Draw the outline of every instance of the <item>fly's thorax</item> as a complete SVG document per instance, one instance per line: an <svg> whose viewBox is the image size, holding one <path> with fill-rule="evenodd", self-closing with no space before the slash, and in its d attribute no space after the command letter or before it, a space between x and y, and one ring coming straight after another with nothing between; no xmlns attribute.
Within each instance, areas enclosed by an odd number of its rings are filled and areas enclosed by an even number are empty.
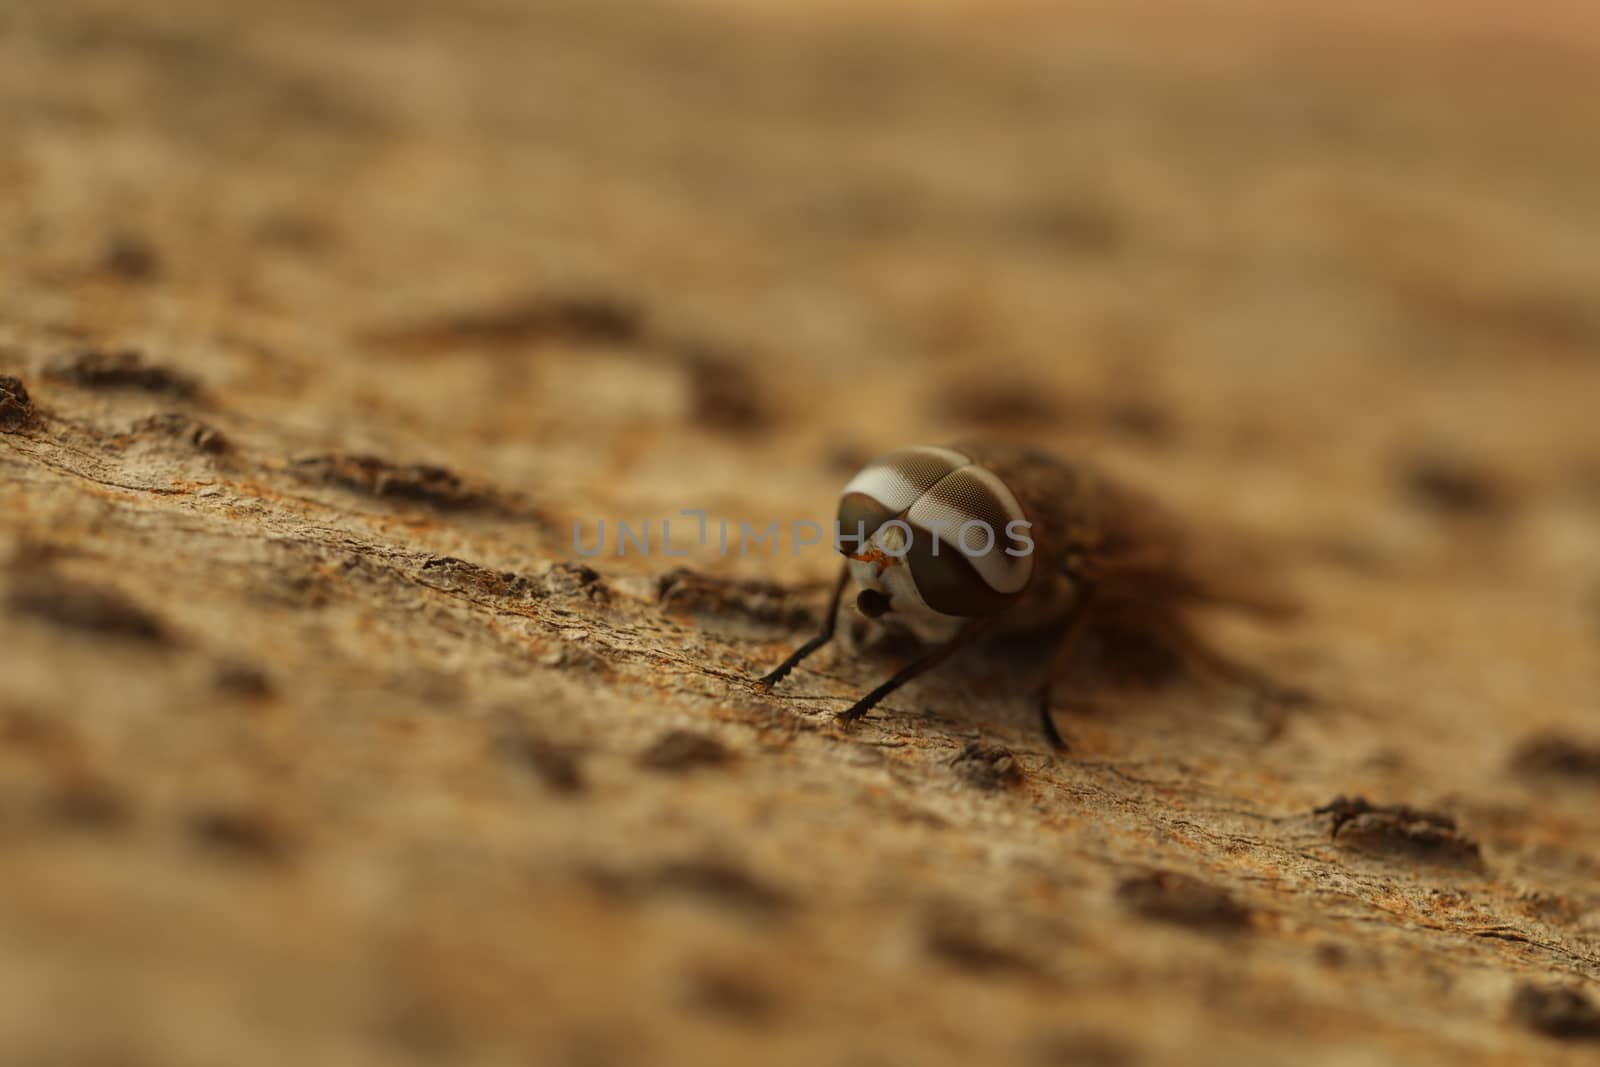
<svg viewBox="0 0 1600 1067"><path fill-rule="evenodd" d="M956 449L923 446L890 452L870 462L843 488L838 517L842 546L858 584L888 597L888 610L899 615L957 619L998 614L1014 604L1028 586L1035 572L1028 516L1001 478ZM858 532L864 535L863 544L850 541Z"/></svg>

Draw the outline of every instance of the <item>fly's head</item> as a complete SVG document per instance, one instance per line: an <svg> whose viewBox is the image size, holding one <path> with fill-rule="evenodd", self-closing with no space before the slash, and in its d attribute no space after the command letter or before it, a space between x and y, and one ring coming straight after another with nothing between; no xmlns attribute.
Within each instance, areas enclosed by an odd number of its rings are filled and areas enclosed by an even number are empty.
<svg viewBox="0 0 1600 1067"><path fill-rule="evenodd" d="M872 460L842 490L838 514L839 543L859 587L858 608L871 618L890 617L926 637L951 632L967 619L998 614L1014 604L1034 574L1028 519L1013 493L996 474L956 449L922 446L893 451Z"/></svg>

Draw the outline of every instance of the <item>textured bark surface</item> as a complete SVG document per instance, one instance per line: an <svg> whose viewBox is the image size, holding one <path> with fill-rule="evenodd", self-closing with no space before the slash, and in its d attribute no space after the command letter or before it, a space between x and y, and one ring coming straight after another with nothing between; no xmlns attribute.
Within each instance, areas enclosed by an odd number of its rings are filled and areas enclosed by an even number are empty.
<svg viewBox="0 0 1600 1067"><path fill-rule="evenodd" d="M1515 50L1369 52L1265 33L1227 46L1153 23L869 22L704 8L473 3L100 4L81 0L0 10L0 1049L21 1064L552 1063L1584 1063L1600 1054L1600 423L1599 125L1583 78L1519 35ZM1305 606L1292 622L1207 617L1207 640L1317 697L1285 711L1204 676L1111 667L1127 649L1095 649L1056 702L1070 756L1052 755L1032 718L1030 648L963 656L845 732L831 718L905 654L856 633L766 697L747 685L816 627L836 558L817 550L720 556L717 523L829 520L838 486L877 450L974 434L1009 436L1096 461L1272 572ZM704 508L712 543L662 558L660 520ZM615 554L615 521L650 520L658 552ZM606 519L607 552L581 560L570 524Z"/></svg>

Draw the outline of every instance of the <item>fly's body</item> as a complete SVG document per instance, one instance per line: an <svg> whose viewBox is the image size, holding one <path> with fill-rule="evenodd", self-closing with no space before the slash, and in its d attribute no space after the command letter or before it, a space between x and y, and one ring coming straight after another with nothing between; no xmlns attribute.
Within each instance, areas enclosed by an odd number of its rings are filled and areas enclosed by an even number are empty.
<svg viewBox="0 0 1600 1067"><path fill-rule="evenodd" d="M843 488L838 513L839 545L846 558L822 632L757 684L766 690L777 683L802 660L831 640L843 591L852 580L861 588L856 604L864 615L903 625L933 648L839 716L844 722L859 718L891 691L934 666L981 634L1060 629L1060 647L1039 695L1041 720L1050 741L1061 744L1049 710L1051 680L1089 622L1100 620L1146 631L1151 637L1239 682L1267 686L1261 675L1226 660L1197 641L1184 614L1192 605L1209 602L1274 613L1287 610L1276 602L1217 581L1197 561L1178 525L1162 510L1083 465L1069 463L1041 451L995 444L966 444L949 447L922 446L890 452L870 462Z"/></svg>

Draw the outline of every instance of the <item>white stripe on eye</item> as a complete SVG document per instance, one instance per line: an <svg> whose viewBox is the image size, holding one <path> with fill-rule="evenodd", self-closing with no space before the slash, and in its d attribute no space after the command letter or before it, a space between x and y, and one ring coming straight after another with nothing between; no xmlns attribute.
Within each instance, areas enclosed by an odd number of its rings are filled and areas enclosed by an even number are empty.
<svg viewBox="0 0 1600 1067"><path fill-rule="evenodd" d="M918 446L892 452L876 458L853 477L840 494L861 493L877 501L891 512L898 513L913 505L928 489L952 472L970 464L969 458L954 450L930 446Z"/></svg>
<svg viewBox="0 0 1600 1067"><path fill-rule="evenodd" d="M935 531L943 544L941 551L955 551L960 543L962 525L975 520L989 525L993 539L978 528L970 529L966 541L973 551L962 550L985 583L998 593L1011 594L1023 589L1031 575L1033 555L1009 556L1005 550L1010 544L1005 525L1026 518L1016 498L1000 479L986 468L971 463L948 475L914 502L906 516L908 521L922 530ZM986 503L997 506L999 514L989 507L982 507L984 494L993 498ZM977 554L987 543L988 551Z"/></svg>

